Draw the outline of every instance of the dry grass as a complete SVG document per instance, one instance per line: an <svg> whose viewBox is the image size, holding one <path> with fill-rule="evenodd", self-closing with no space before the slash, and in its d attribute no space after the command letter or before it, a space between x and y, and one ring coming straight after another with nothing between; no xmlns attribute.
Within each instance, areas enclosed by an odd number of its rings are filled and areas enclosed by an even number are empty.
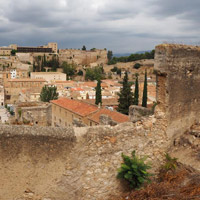
<svg viewBox="0 0 200 200"><path fill-rule="evenodd" d="M165 171L161 171L156 179L152 181L152 183L137 191L132 191L128 194L125 194L121 197L116 197L110 200L200 200L200 174L191 169L179 164L178 168L175 170Z"/></svg>

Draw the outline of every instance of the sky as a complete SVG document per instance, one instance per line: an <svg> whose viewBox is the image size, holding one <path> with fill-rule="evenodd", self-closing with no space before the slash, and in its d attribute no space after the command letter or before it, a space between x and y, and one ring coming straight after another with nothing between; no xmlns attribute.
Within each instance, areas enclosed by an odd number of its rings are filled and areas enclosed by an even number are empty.
<svg viewBox="0 0 200 200"><path fill-rule="evenodd" d="M178 43L200 45L200 0L108 0L5 0L0 0L0 46L7 46L10 44L17 44L20 46L35 46L44 45L50 42L58 42L58 48L81 48L84 44L87 49L96 48L112 50L115 53L131 53L139 51L154 49L155 45L162 43Z"/></svg>

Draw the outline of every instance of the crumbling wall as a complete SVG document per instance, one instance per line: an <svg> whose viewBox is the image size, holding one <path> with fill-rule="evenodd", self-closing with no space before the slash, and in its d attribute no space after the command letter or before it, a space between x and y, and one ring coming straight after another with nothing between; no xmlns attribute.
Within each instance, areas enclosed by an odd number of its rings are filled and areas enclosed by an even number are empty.
<svg viewBox="0 0 200 200"><path fill-rule="evenodd" d="M85 127L69 129L44 127L34 126L36 127L14 126L0 126L0 175L1 179L0 186L0 199L10 199L23 200L27 199L34 200L80 200L84 199L93 200L109 199L111 194L114 192L119 194L125 190L122 186L120 181L116 179L117 171L122 161L121 154L123 152L129 156L134 149L138 155L147 155L149 161L152 161L154 171L159 166L162 161L165 150L166 151L168 144L165 134L165 125L157 121L154 117L150 117L147 121L141 121L135 124L131 123L120 124L113 127L108 126Z"/></svg>
<svg viewBox="0 0 200 200"><path fill-rule="evenodd" d="M109 125L114 126L118 124L116 121L112 120L112 118L110 116L103 114L101 116L100 114L99 120L99 124L102 125Z"/></svg>
<svg viewBox="0 0 200 200"><path fill-rule="evenodd" d="M141 106L133 105L129 107L129 117L130 121L135 122L142 119L144 117L146 117L153 114L153 110L151 109L146 108Z"/></svg>
<svg viewBox="0 0 200 200"><path fill-rule="evenodd" d="M19 123L21 122L25 124L29 124L43 126L50 126L52 123L52 108L51 104L46 103L42 104L41 103L37 105L37 103L33 103L33 107L30 102L30 106L29 103L24 103L25 104L27 104L27 106L23 106L23 103L21 104L19 104L15 109L15 118Z"/></svg>
<svg viewBox="0 0 200 200"><path fill-rule="evenodd" d="M200 47L196 46L179 45L171 44L163 44L157 46L155 50L155 69L157 72L158 79L157 96L158 104L159 102L158 108L161 112L165 112L168 123L167 124L167 133L169 137L175 137L181 134L191 127L197 120L199 121L200 112L200 108L199 104L200 100L200 95L199 91L200 87Z"/></svg>

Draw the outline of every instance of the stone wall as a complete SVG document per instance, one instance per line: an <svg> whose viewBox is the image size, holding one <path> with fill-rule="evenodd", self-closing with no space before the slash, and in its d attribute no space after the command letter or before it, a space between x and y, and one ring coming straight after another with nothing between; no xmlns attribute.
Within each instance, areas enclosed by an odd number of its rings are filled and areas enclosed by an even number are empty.
<svg viewBox="0 0 200 200"><path fill-rule="evenodd" d="M148 116L153 114L153 110L151 109L150 109L140 106L133 105L129 107L129 117L130 121L135 122L142 119L143 117Z"/></svg>
<svg viewBox="0 0 200 200"><path fill-rule="evenodd" d="M46 126L51 126L52 122L52 108L51 104L47 103L21 103L17 105L15 109L15 119L19 122L25 123L29 123L33 125Z"/></svg>
<svg viewBox="0 0 200 200"><path fill-rule="evenodd" d="M121 154L123 152L130 155L133 150L136 150L137 155L147 155L152 162L154 171L158 167L161 162L168 143L164 133L165 126L152 117L146 121L142 121L134 124L128 123L117 125L113 127L108 126L88 127L61 129L63 128L13 126L0 126L0 175L1 179L0 186L0 199L9 199L26 200L25 196L30 195L28 199L41 200L71 200L84 199L93 200L108 199L112 193L119 194L125 190L122 186L120 181L116 179L117 171L122 161Z"/></svg>
<svg viewBox="0 0 200 200"><path fill-rule="evenodd" d="M73 64L72 63L79 65L88 65L92 63L96 63L95 66L96 66L99 64L103 64L107 63L107 52L108 51L104 50L97 49L93 51L85 51L74 49L60 49L59 52L58 57L59 55L59 62L61 63L65 62Z"/></svg>
<svg viewBox="0 0 200 200"><path fill-rule="evenodd" d="M155 55L155 69L158 75L157 100L159 104L158 108L162 111L166 113L168 124L167 133L169 137L175 137L181 134L192 126L199 119L200 113L200 108L199 104L200 100L200 95L199 91L200 87L200 47L194 46L179 45L169 44L164 44L156 46Z"/></svg>

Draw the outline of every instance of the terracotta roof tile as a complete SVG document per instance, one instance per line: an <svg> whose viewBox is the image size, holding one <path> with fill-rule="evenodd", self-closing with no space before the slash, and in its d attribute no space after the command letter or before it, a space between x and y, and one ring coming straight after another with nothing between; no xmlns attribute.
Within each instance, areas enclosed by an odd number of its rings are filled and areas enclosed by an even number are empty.
<svg viewBox="0 0 200 200"><path fill-rule="evenodd" d="M110 98L108 99L102 99L102 105L105 106L111 106L116 105L117 107L119 103L117 98ZM95 99L88 99L84 100L81 100L87 103L95 105Z"/></svg>
<svg viewBox="0 0 200 200"><path fill-rule="evenodd" d="M99 109L99 110L90 116L89 119L95 122L99 123L99 117L102 115L106 115L110 117L111 117L112 120L118 123L121 123L129 121L129 117L128 116L121 113L115 111L111 111L107 109Z"/></svg>
<svg viewBox="0 0 200 200"><path fill-rule="evenodd" d="M51 103L55 104L66 109L71 111L72 112L77 113L77 114L82 116L86 116L98 110L98 107L93 105L90 105L86 103L76 100L74 100L66 98L59 98L61 99L51 101Z"/></svg>

